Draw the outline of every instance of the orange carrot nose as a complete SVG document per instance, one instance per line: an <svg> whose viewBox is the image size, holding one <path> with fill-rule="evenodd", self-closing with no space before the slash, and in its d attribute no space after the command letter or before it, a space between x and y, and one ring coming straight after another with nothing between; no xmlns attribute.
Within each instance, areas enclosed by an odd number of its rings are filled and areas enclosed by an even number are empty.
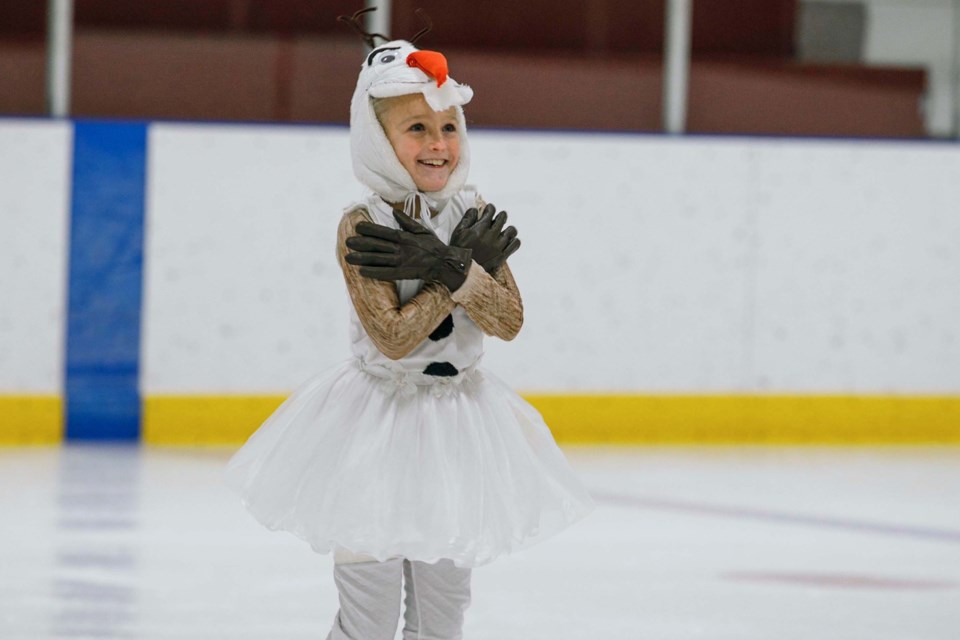
<svg viewBox="0 0 960 640"><path fill-rule="evenodd" d="M448 68L447 61L444 55L438 52L426 50L420 50L409 54L406 59L408 66L420 69L429 76L437 81L437 87L439 87L446 81L448 74Z"/></svg>

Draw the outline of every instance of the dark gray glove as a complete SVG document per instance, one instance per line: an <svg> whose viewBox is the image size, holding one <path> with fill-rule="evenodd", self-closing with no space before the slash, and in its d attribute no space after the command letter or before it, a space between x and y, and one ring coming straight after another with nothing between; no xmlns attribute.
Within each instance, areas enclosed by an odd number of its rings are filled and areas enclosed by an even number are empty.
<svg viewBox="0 0 960 640"><path fill-rule="evenodd" d="M360 266L360 274L373 279L389 281L416 279L444 284L452 293L464 283L471 261L472 251L467 248L446 245L428 229L399 210L393 210L394 216L400 226L399 230L366 221L358 223L356 229L359 235L348 238L345 245L352 251L346 255L347 263Z"/></svg>
<svg viewBox="0 0 960 640"><path fill-rule="evenodd" d="M487 203L481 216L476 208L467 209L451 236L450 245L471 249L473 258L489 273L493 274L520 246L520 241L517 237L517 231L513 226L502 229L507 219L507 212L501 212L495 216L496 206Z"/></svg>

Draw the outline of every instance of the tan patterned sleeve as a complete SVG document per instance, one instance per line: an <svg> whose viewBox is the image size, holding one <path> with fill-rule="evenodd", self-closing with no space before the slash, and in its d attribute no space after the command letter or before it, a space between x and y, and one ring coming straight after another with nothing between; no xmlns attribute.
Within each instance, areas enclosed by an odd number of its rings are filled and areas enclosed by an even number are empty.
<svg viewBox="0 0 960 640"><path fill-rule="evenodd" d="M494 276L489 275L479 264L474 261L462 286L451 295L452 300L463 307L471 318L485 334L495 336L508 341L513 339L519 332L523 323L523 310L522 299L515 281L507 264L503 264L496 272Z"/></svg>
<svg viewBox="0 0 960 640"><path fill-rule="evenodd" d="M362 325L378 349L389 358L396 360L409 354L437 327L456 306L447 288L438 284L427 284L417 295L401 306L395 284L390 282L375 280L360 275L358 266L347 263L345 257L349 251L346 245L346 239L356 234L356 226L360 221L369 220L363 210L356 210L344 215L338 228L337 257L345 278L347 289Z"/></svg>

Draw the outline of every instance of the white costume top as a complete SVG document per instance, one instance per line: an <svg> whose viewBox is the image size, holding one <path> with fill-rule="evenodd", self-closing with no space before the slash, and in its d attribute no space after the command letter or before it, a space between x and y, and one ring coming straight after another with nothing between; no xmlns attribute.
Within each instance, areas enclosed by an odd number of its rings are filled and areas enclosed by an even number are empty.
<svg viewBox="0 0 960 640"><path fill-rule="evenodd" d="M410 385L440 385L444 390L454 387L474 371L482 356L484 334L462 307L457 306L448 317L433 333L408 355L398 360L392 360L380 352L363 327L355 308L351 307L350 339L352 351L365 371L389 381L408 392L412 390ZM477 205L476 191L468 187L452 197L444 209L427 223L440 239L446 243L466 210ZM373 222L393 228L400 228L393 216L391 207L375 194L371 194L361 203L348 207L347 212L361 208L367 211ZM403 305L419 292L423 284L421 280L404 280L396 282L400 301Z"/></svg>

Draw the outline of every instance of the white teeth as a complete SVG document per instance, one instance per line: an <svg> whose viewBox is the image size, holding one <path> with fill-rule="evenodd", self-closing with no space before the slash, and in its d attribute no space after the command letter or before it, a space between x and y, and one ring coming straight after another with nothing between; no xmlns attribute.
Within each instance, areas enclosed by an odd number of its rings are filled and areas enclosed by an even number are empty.
<svg viewBox="0 0 960 640"><path fill-rule="evenodd" d="M441 160L420 160L421 163L433 166L443 166L446 162L447 161Z"/></svg>

